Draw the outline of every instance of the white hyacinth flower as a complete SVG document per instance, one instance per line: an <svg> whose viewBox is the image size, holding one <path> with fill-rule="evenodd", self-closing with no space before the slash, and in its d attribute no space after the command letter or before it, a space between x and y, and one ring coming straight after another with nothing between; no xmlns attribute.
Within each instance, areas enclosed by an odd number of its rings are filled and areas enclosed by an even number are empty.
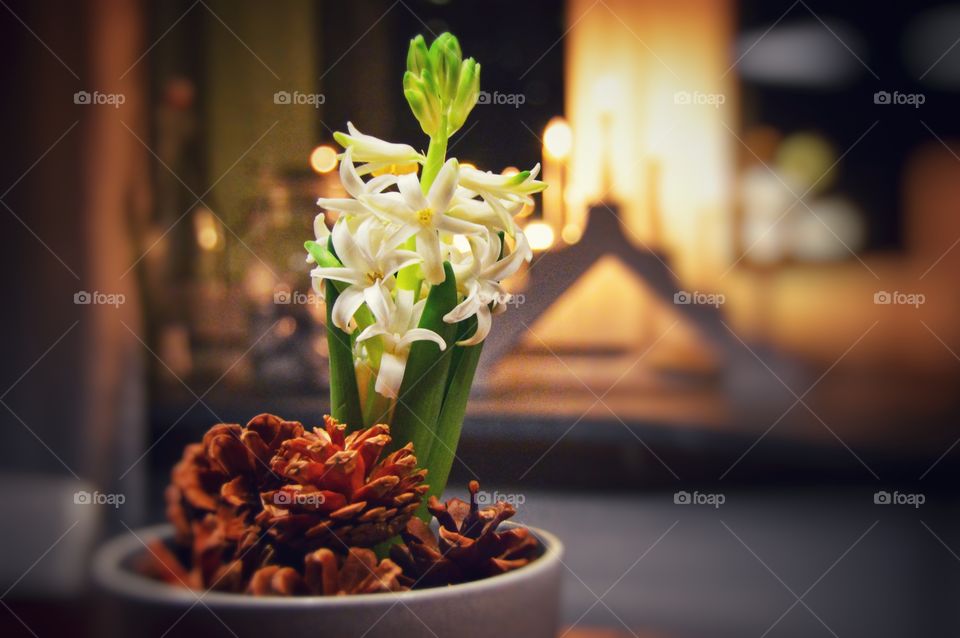
<svg viewBox="0 0 960 638"><path fill-rule="evenodd" d="M317 204L326 209L336 211L363 218L371 215L371 211L359 200L365 195L379 193L396 183L397 179L396 175L388 174L375 177L366 182L362 180L354 165L353 149L347 148L341 159L339 172L342 185L350 197L346 198L318 198Z"/></svg>
<svg viewBox="0 0 960 638"><path fill-rule="evenodd" d="M522 232L516 234L516 246L510 254L501 259L500 255L502 242L497 235L489 234L485 241L475 237L468 238L472 247L473 258L471 266L462 272L462 287L466 298L443 318L446 323L456 323L475 315L477 319L477 329L470 338L456 343L462 346L471 346L482 342L489 333L492 321L492 313L502 312L510 295L499 282L517 272L523 262L532 259L532 252Z"/></svg>
<svg viewBox="0 0 960 638"><path fill-rule="evenodd" d="M379 286L381 281L393 281L392 276L402 268L420 262L420 256L414 252L396 248L407 237L397 230L392 230L374 218L360 222L353 230L345 219L341 219L334 227L332 234L332 243L337 256L343 265L339 267L316 267L310 273L315 281L328 279L349 284L339 295L333 307L331 315L334 325L347 332L351 332L350 322L356 312L364 302L366 289Z"/></svg>
<svg viewBox="0 0 960 638"><path fill-rule="evenodd" d="M447 215L457 187L458 161L452 158L444 164L426 195L422 191L417 174L407 174L399 177L397 183L400 192L394 192L365 195L361 200L389 221L407 230L416 237L416 249L423 260L421 266L426 281L432 285L439 284L444 280L443 261L439 232L470 235L485 231L483 226Z"/></svg>
<svg viewBox="0 0 960 638"><path fill-rule="evenodd" d="M512 217L519 213L523 206L522 202L509 202L499 201L497 210L486 201L475 199L478 193L459 187L448 214L462 220L481 225L494 232L502 231L512 236L517 232L517 227Z"/></svg>
<svg viewBox="0 0 960 638"><path fill-rule="evenodd" d="M349 134L338 132L334 133L334 137L339 144L353 153L353 160L358 163L366 164L359 170L360 174L366 174L394 166L401 166L413 163L423 163L425 159L424 155L418 152L411 146L404 144L391 143L370 135L363 134L348 121L347 125Z"/></svg>
<svg viewBox="0 0 960 638"><path fill-rule="evenodd" d="M500 219L501 229L512 235L514 228L512 218L524 205L533 203L532 195L545 189L547 184L535 179L541 170L539 163L531 170L507 176L477 169L467 166L460 166L458 180L460 186L479 195L493 210Z"/></svg>
<svg viewBox="0 0 960 638"><path fill-rule="evenodd" d="M395 301L386 285L381 284L365 289L364 299L376 322L364 329L357 337L357 342L362 343L376 337L381 337L383 349L375 386L375 392L390 398L397 398L402 381L407 360L412 344L417 341L426 340L436 343L443 351L446 347L443 338L433 331L417 327L425 304L425 299L414 304L414 291L397 289Z"/></svg>

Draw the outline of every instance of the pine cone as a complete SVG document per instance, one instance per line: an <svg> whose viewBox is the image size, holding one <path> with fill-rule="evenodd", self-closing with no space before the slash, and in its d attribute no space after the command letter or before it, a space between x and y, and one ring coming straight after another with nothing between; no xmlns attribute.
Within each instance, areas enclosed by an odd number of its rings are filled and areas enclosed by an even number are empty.
<svg viewBox="0 0 960 638"><path fill-rule="evenodd" d="M365 548L397 535L423 500L425 470L418 470L411 444L380 460L383 449L390 443L389 426L379 425L347 435L345 426L326 416L324 428L306 432L301 424L263 413L244 426L218 423L197 443L186 446L182 460L174 467L166 495L168 516L174 524L180 551L156 542L140 565L141 571L157 579L188 588L275 595L359 593L400 590L400 568L389 559L377 564L374 554Z"/></svg>
<svg viewBox="0 0 960 638"><path fill-rule="evenodd" d="M160 541L154 541L148 546L149 552L139 566L143 573L172 585L185 587L197 590L212 590L238 592L244 591L249 575L256 569L273 561L273 549L258 536L259 529L237 523L238 518L227 518L230 514L223 509L214 514L208 514L201 520L192 522L193 541L190 550L190 567L184 566L177 554Z"/></svg>
<svg viewBox="0 0 960 638"><path fill-rule="evenodd" d="M491 507L480 509L477 502L478 481L470 481L470 503L454 498L443 504L435 497L430 497L427 508L439 522L438 537L434 536L427 525L418 518L411 519L402 533L404 544L391 547L391 557L403 570L402 582L411 587L427 587L473 581L516 569L527 564L539 554L539 543L527 528L514 528L501 532L496 531L499 524L517 513L513 505L500 501Z"/></svg>
<svg viewBox="0 0 960 638"><path fill-rule="evenodd" d="M255 519L279 543L307 551L327 547L336 550L355 546L368 547L388 539L401 531L419 505L428 486L422 483L427 471L417 469L412 443L378 461L383 449L390 443L389 426L381 424L346 435L346 426L327 416L324 429L317 428L282 443L271 464L272 469L286 484L260 494L263 510Z"/></svg>
<svg viewBox="0 0 960 638"><path fill-rule="evenodd" d="M358 594L406 590L399 580L401 569L392 561L386 558L377 564L375 553L369 549L351 548L345 558L324 547L307 555L304 560L304 576L291 567L269 566L257 570L251 578L247 592L256 595L323 595L328 596Z"/></svg>
<svg viewBox="0 0 960 638"><path fill-rule="evenodd" d="M173 469L171 483L166 492L168 518L174 523L177 542L190 549L190 569L183 567L172 553L154 546L153 565L144 568L163 580L200 589L243 591L248 577L256 569L272 560L273 549L264 542L263 533L254 522L254 515L260 509L259 492L280 484L280 478L270 470L269 463L283 441L303 433L302 425L262 413L250 421L245 428L235 424L217 424L204 435L202 442L186 446L182 460Z"/></svg>
<svg viewBox="0 0 960 638"><path fill-rule="evenodd" d="M259 509L259 492L281 482L270 470L269 463L283 441L301 435L304 429L300 423L285 421L270 414L261 414L250 421L245 428L235 424L219 424L212 427L204 436L201 443L187 444L182 459L172 470L171 483L166 492L167 515L176 528L178 541L190 545L193 536L192 521L202 519L207 512L213 513L225 505L241 510Z"/></svg>

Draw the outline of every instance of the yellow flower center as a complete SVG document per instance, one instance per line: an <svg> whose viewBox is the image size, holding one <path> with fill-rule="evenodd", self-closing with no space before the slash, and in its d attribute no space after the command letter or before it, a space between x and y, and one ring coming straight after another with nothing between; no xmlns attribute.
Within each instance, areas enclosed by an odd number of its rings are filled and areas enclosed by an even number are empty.
<svg viewBox="0 0 960 638"><path fill-rule="evenodd" d="M416 213L419 223L423 226L429 226L431 223L434 215L434 211L430 208L424 208Z"/></svg>

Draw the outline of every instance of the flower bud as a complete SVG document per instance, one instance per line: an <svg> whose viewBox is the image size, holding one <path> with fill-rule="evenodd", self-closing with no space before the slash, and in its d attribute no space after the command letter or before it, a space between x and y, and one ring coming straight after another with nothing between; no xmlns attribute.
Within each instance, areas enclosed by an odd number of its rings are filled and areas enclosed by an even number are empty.
<svg viewBox="0 0 960 638"><path fill-rule="evenodd" d="M457 89L450 113L450 130L451 134L461 127L477 102L479 95L479 86L480 66L472 57L462 62Z"/></svg>
<svg viewBox="0 0 960 638"><path fill-rule="evenodd" d="M426 66L428 58L428 52L423 35L417 35L415 38L411 39L407 57L407 67L408 71L418 76Z"/></svg>

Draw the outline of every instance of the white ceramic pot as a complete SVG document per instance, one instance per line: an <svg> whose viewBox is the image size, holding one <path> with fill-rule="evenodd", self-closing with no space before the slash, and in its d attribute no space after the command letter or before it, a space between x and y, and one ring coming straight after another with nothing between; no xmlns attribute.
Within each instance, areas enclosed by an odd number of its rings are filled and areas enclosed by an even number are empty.
<svg viewBox="0 0 960 638"><path fill-rule="evenodd" d="M114 538L99 549L93 560L94 579L99 591L101 636L236 638L414 638L556 638L559 611L562 545L555 535L530 527L544 547L544 554L523 568L476 582L415 591L332 597L259 597L217 592L193 592L144 577L132 568L137 558L147 551L141 542L159 538L169 543L174 531L170 525L158 525Z"/></svg>

